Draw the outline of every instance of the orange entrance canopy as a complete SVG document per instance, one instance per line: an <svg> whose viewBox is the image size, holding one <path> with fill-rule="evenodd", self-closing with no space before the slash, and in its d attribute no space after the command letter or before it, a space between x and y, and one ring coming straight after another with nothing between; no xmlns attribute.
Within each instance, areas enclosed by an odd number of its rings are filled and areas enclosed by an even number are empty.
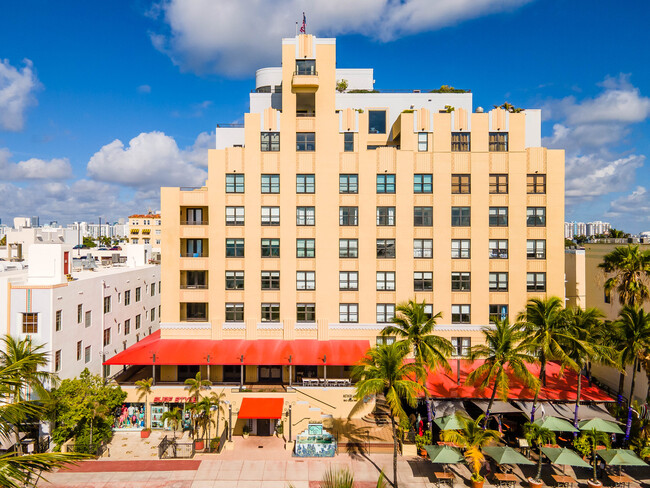
<svg viewBox="0 0 650 488"><path fill-rule="evenodd" d="M365 354L370 347L369 340L331 340L327 341L302 339L294 340L280 340L270 339L250 340L236 339L216 340L194 339L161 339L160 331L156 331L139 342L104 362L105 365L189 365L303 365L347 366L356 364Z"/></svg>
<svg viewBox="0 0 650 488"><path fill-rule="evenodd" d="M284 399L282 398L244 398L241 405L238 416L239 419L280 419L282 415L282 410Z"/></svg>

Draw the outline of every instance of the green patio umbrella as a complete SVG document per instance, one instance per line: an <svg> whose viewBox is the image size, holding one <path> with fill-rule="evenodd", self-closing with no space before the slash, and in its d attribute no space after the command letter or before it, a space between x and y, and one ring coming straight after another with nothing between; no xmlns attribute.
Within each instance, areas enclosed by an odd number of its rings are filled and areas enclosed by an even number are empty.
<svg viewBox="0 0 650 488"><path fill-rule="evenodd" d="M579 432L571 423L566 420L559 418L551 416L546 417L534 420L534 423L540 426L548 429L555 432Z"/></svg>
<svg viewBox="0 0 650 488"><path fill-rule="evenodd" d="M550 460L553 464L574 466L577 467L584 467L589 468L592 466L582 459L577 453L570 449L564 448L542 447L541 450Z"/></svg>
<svg viewBox="0 0 650 488"><path fill-rule="evenodd" d="M464 425L460 417L456 415L450 415L434 419L435 424L442 430L459 430L464 428Z"/></svg>
<svg viewBox="0 0 650 488"><path fill-rule="evenodd" d="M612 422L603 419L597 418L592 419L579 421L579 428L581 431L594 429L598 431L607 433L624 434L623 430L616 424Z"/></svg>
<svg viewBox="0 0 650 488"><path fill-rule="evenodd" d="M447 464L455 464L464 461L464 456L455 448L448 446L429 445L423 447L427 452L432 463Z"/></svg>
<svg viewBox="0 0 650 488"><path fill-rule="evenodd" d="M599 450L595 452L603 459L607 465L630 466L647 466L647 464L632 451L625 449L609 449L605 450Z"/></svg>
<svg viewBox="0 0 650 488"><path fill-rule="evenodd" d="M535 463L526 458L522 454L510 447L504 446L491 446L483 448L483 452L494 460L499 464L513 464L534 465Z"/></svg>

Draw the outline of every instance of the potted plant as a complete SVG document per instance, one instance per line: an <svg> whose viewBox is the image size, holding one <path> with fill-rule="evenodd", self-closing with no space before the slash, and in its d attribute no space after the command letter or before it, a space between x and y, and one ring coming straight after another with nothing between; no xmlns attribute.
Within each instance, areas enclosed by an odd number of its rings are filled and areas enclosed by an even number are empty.
<svg viewBox="0 0 650 488"><path fill-rule="evenodd" d="M536 424L528 422L524 426L524 435L530 446L537 446L539 454L537 474L536 474L535 478L528 478L530 488L542 488L544 482L541 480L542 462L543 455L542 457L541 447L545 444L554 444L556 440L555 434L549 429Z"/></svg>
<svg viewBox="0 0 650 488"><path fill-rule="evenodd" d="M465 448L464 454L472 472L471 480L472 484L472 488L482 488L485 478L480 475L480 469L485 458L483 453L482 448L496 441L500 438L501 434L497 431L485 428L483 426L485 415L480 415L477 419L473 420L462 415L457 414L464 427L459 430L448 430L442 431L442 437L444 441L451 442Z"/></svg>
<svg viewBox="0 0 650 488"><path fill-rule="evenodd" d="M218 437L214 437L210 442L210 449L211 451L215 451L218 448L220 440L220 436Z"/></svg>
<svg viewBox="0 0 650 488"><path fill-rule="evenodd" d="M610 446L610 438L608 434L592 429L592 430L583 432L581 436L574 441L574 447L586 456L590 454L592 455L593 472L593 478L588 480L587 485L593 488L602 486L602 482L598 481L597 464L598 465L596 451L598 446L603 445L608 449Z"/></svg>
<svg viewBox="0 0 650 488"><path fill-rule="evenodd" d="M247 423L243 427L242 432L243 438L248 438L248 437L250 433L250 429Z"/></svg>
<svg viewBox="0 0 650 488"><path fill-rule="evenodd" d="M151 432L151 428L145 428L140 431L140 435L142 439L145 439L150 437Z"/></svg>
<svg viewBox="0 0 650 488"><path fill-rule="evenodd" d="M281 421L277 423L275 430L276 436L279 437L283 435L283 422Z"/></svg>
<svg viewBox="0 0 650 488"><path fill-rule="evenodd" d="M423 435L416 435L415 438L416 447L420 456L427 457L427 452L424 446L431 445L431 432L427 430L427 431L423 432Z"/></svg>

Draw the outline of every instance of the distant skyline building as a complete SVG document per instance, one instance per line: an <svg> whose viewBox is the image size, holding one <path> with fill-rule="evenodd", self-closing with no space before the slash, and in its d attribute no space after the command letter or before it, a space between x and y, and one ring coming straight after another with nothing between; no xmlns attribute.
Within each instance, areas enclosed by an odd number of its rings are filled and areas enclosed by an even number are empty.
<svg viewBox="0 0 650 488"><path fill-rule="evenodd" d="M578 222L575 221L571 222L565 222L565 239L572 239L577 236L593 237L594 236L608 233L611 228L611 224L609 222L595 221L584 223L586 222Z"/></svg>

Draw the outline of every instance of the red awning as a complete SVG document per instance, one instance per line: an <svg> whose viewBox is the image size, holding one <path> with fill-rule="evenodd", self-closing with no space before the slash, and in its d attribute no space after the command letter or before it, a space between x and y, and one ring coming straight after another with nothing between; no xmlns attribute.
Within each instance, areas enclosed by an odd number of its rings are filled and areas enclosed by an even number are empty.
<svg viewBox="0 0 650 488"><path fill-rule="evenodd" d="M241 405L238 416L239 419L280 419L282 415L282 410L284 402L284 398L244 398Z"/></svg>
<svg viewBox="0 0 650 488"><path fill-rule="evenodd" d="M292 341L271 339L249 340L238 339L216 340L194 339L160 339L160 331L157 331L106 361L105 365L153 365L155 356L155 365L290 365L315 365L342 366L354 365L362 358L370 346L369 340L334 340L326 341L301 339Z"/></svg>

